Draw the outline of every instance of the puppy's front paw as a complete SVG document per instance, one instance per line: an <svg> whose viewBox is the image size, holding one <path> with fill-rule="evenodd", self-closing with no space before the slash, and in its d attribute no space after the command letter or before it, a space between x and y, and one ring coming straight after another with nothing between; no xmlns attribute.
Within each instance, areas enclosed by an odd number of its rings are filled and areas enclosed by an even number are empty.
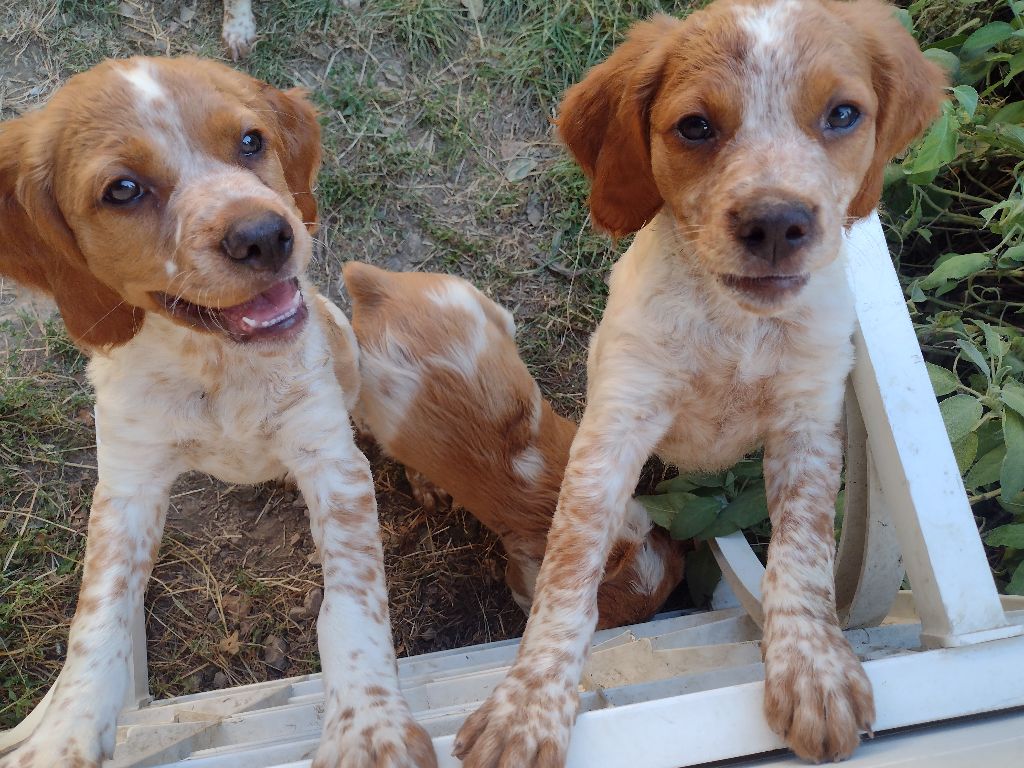
<svg viewBox="0 0 1024 768"><path fill-rule="evenodd" d="M767 646L765 652L765 710L770 727L782 736L798 756L815 762L836 761L848 758L858 745L860 731L870 732L875 716L871 685L860 662L837 627L820 627L810 636L778 637Z"/></svg>
<svg viewBox="0 0 1024 768"><path fill-rule="evenodd" d="M412 717L404 701L384 694L375 701L343 708L326 723L321 741L311 768L437 768L437 761L431 738Z"/></svg>
<svg viewBox="0 0 1024 768"><path fill-rule="evenodd" d="M503 768L510 766L529 768L560 768L564 766L578 699L575 686L557 690L539 677L532 681L509 676L495 690L484 704L465 721L455 740L454 755L462 760L463 768Z"/></svg>
<svg viewBox="0 0 1024 768"><path fill-rule="evenodd" d="M427 513L432 513L436 510L451 505L451 498L447 492L435 485L422 474L412 469L407 467L406 476L410 486L412 496Z"/></svg>
<svg viewBox="0 0 1024 768"><path fill-rule="evenodd" d="M248 55L256 43L257 35L255 20L250 13L239 13L235 14L225 11L222 32L222 39L230 54L233 61L238 61Z"/></svg>
<svg viewBox="0 0 1024 768"><path fill-rule="evenodd" d="M13 751L0 758L0 768L53 768L57 766L64 768L100 768L102 760L112 752L112 737L110 747L105 755L100 738L59 734L46 727L46 723L42 723L35 734ZM113 735L113 727L109 732Z"/></svg>

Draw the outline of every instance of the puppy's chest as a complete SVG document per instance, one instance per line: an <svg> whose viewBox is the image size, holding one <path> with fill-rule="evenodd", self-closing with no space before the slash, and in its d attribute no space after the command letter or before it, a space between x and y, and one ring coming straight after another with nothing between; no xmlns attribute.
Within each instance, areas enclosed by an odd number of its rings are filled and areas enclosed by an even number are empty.
<svg viewBox="0 0 1024 768"><path fill-rule="evenodd" d="M687 470L713 470L728 466L760 445L775 398L773 383L777 373L774 365L750 365L751 361L719 360L702 367L681 372L674 402L672 426L659 445L657 452L663 459Z"/></svg>
<svg viewBox="0 0 1024 768"><path fill-rule="evenodd" d="M95 371L98 410L104 425L113 436L121 435L134 444L150 444L173 457L184 468L202 471L225 481L248 484L271 479L284 473L279 442L280 427L289 412L302 409L302 404L316 386L317 377L289 359L267 360L251 357L136 355L130 366L122 362L104 382L103 369Z"/></svg>
<svg viewBox="0 0 1024 768"><path fill-rule="evenodd" d="M210 387L194 389L180 405L180 415L174 433L174 446L190 468L209 473L225 481L253 483L281 474L276 438L283 412L289 408L289 401L301 399L301 393L291 393L289 388L269 386L265 388L228 380L216 388Z"/></svg>

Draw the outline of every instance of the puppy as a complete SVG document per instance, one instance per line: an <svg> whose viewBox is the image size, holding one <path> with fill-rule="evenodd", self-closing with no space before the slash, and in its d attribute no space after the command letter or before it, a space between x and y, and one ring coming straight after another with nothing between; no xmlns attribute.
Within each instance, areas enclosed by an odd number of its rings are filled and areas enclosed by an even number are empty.
<svg viewBox="0 0 1024 768"><path fill-rule="evenodd" d="M513 316L460 278L441 274L391 273L356 261L344 266L345 284L352 298L352 326L360 346L361 395L353 417L375 437L387 453L405 465L419 498L431 498L420 477L448 492L500 538L508 557L506 581L519 605L528 613L576 424L553 413L515 348ZM651 523L642 505L629 497L605 567L597 598L600 628L634 623L648 619L682 578L683 560L681 547Z"/></svg>
<svg viewBox="0 0 1024 768"><path fill-rule="evenodd" d="M0 273L53 295L72 338L92 355L87 372L96 392L98 482L91 507L82 584L63 670L41 707L41 721L19 748L0 760L0 768L96 767L113 752L116 718L126 694L130 650L129 619L139 607L160 543L172 483L184 470L202 470L231 483L256 483L291 473L308 503L312 531L324 565L325 595L318 622L325 697L324 729L314 766L435 767L431 740L415 722L398 689L373 488L368 462L355 447L347 414L358 393L357 348L350 328L340 312L321 297L305 276L318 211L311 191L320 159L319 129L313 108L300 91L282 92L221 65L199 59L136 59L109 61L73 78L41 109L0 125Z"/></svg>
<svg viewBox="0 0 1024 768"><path fill-rule="evenodd" d="M833 510L842 460L838 421L852 356L853 306L844 273L842 229L877 206L886 162L930 124L943 100L944 75L923 57L888 5L876 0L721 0L681 21L662 16L635 26L626 42L566 94L557 123L562 138L591 181L590 207L594 224L618 237L640 230L612 274L607 310L590 345L586 412L572 446L527 628L510 674L463 726L455 742L465 768L513 765L549 768L563 765L577 702L577 682L597 616L595 600L603 565L642 464L653 451L686 471L719 470L761 445L773 533L763 585L765 708L768 721L798 755L816 761L848 757L875 719L871 686L836 621L833 576Z"/></svg>

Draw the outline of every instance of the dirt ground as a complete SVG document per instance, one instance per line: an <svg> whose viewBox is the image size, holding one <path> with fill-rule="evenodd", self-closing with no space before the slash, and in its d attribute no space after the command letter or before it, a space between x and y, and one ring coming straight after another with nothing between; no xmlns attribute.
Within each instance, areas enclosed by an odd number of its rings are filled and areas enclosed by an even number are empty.
<svg viewBox="0 0 1024 768"><path fill-rule="evenodd" d="M524 358L559 411L577 417L581 409L584 344L604 304L604 278L614 250L586 226L583 180L552 137L549 121L558 91L579 73L558 69L560 50L584 50L593 60L622 32L625 17L645 15L648 5L616 3L614 12L555 8L544 2L496 3L478 20L472 3L380 0L353 11L326 0L254 2L262 40L241 68L280 87L306 86L321 112L326 154L318 188L322 222L313 272L323 290L345 308L339 265L353 258L391 268L445 271L465 276L516 314ZM79 580L89 499L96 474L90 403L83 362L49 314L49 306L9 283L0 284L0 697L0 728L23 718L60 669ZM302 499L282 487L235 487L188 475L175 486L166 534L146 603L152 693L161 697L317 670L314 626L321 579ZM396 647L401 656L519 635L525 620L502 584L503 556L493 537L462 510L424 514L410 497L403 471L365 443L377 484ZM63 80L106 57L139 54L195 54L224 59L219 36L219 3L209 0L30 0L0 9L0 118L9 119L43 101ZM580 70L587 62L578 56L569 60Z"/></svg>

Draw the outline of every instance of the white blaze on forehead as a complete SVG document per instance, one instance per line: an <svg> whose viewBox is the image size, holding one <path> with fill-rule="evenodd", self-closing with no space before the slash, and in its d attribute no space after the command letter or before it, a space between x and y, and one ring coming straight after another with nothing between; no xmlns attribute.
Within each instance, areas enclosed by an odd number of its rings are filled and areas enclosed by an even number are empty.
<svg viewBox="0 0 1024 768"><path fill-rule="evenodd" d="M788 48L792 46L792 41L789 35L791 25L799 10L800 0L776 0L776 2L759 6L737 6L736 10L740 27L751 37L752 47L758 52L778 52L778 48Z"/></svg>
<svg viewBox="0 0 1024 768"><path fill-rule="evenodd" d="M140 62L128 69L123 69L119 72L133 87L142 98L147 101L152 101L165 97L165 92L161 85L157 82L149 65L145 62Z"/></svg>
<svg viewBox="0 0 1024 768"><path fill-rule="evenodd" d="M808 163L820 162L820 155L809 143L794 110L802 97L803 78L800 69L800 44L797 38L797 26L803 15L803 0L777 0L764 5L735 7L738 29L747 39L747 55L742 65L746 75L741 80L743 92L740 101L744 115L736 138L753 151L771 154L777 161L756 175L762 184L781 182L780 174L789 179ZM787 166L791 170L781 172Z"/></svg>

